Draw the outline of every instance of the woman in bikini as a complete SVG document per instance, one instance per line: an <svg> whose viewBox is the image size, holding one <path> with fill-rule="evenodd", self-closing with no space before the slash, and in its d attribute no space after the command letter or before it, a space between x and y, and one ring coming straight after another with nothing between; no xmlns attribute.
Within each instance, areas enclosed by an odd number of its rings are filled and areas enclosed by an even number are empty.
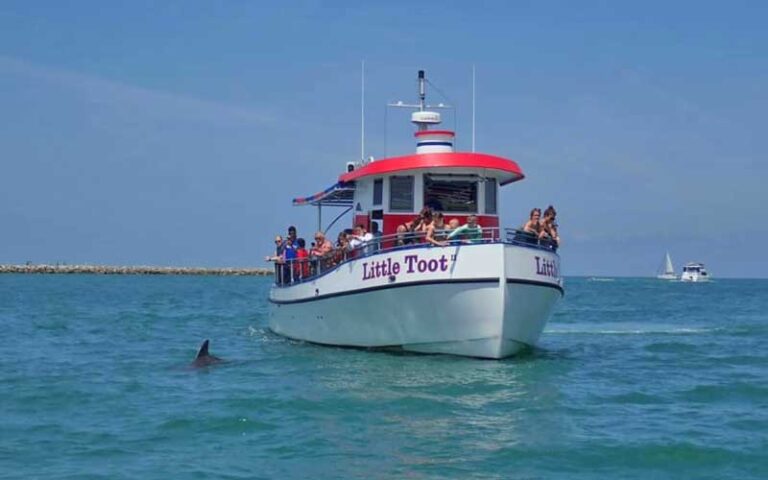
<svg viewBox="0 0 768 480"><path fill-rule="evenodd" d="M445 246L449 243L445 241L447 237L445 230L444 215L440 212L433 215L432 222L427 225L425 231L425 238L426 242L436 246Z"/></svg>
<svg viewBox="0 0 768 480"><path fill-rule="evenodd" d="M535 208L531 210L529 219L521 229L525 232L531 234L537 237L541 231L541 209Z"/></svg>
<svg viewBox="0 0 768 480"><path fill-rule="evenodd" d="M560 239L557 228L556 219L556 211L553 206L550 205L544 212L544 216L541 222L539 235L538 236L540 242L551 245L554 250L555 250L559 247Z"/></svg>
<svg viewBox="0 0 768 480"><path fill-rule="evenodd" d="M432 221L432 210L428 207L424 207L421 211L418 216L413 219L413 220L402 225L406 233L403 237L403 245L419 243L419 239L425 232L427 227ZM402 230L399 226L397 230L399 234Z"/></svg>

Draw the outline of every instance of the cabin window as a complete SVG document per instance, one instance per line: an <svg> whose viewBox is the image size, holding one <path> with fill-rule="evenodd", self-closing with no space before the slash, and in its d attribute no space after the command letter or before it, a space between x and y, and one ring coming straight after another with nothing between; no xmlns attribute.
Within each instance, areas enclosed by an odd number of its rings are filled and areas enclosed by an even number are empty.
<svg viewBox="0 0 768 480"><path fill-rule="evenodd" d="M434 176L425 175L424 180L424 205L430 207L436 211L455 213L478 213L478 194L477 179L465 176L459 176L452 178L446 175Z"/></svg>
<svg viewBox="0 0 768 480"><path fill-rule="evenodd" d="M389 210L392 211L413 212L414 208L414 176L392 176L390 179L390 193Z"/></svg>
<svg viewBox="0 0 768 480"><path fill-rule="evenodd" d="M374 181L373 188L373 200L372 205L381 205L383 198L383 179L378 179Z"/></svg>
<svg viewBox="0 0 768 480"><path fill-rule="evenodd" d="M485 214L497 214L497 183L496 179L487 179L485 183Z"/></svg>

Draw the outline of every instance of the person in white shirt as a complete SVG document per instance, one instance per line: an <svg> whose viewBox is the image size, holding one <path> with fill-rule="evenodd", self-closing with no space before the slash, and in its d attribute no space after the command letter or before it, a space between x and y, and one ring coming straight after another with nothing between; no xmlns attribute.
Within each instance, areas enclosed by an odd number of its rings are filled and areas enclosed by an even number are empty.
<svg viewBox="0 0 768 480"><path fill-rule="evenodd" d="M349 243L349 250L356 250L365 246L365 253L368 254L372 253L372 241L374 237L371 233L367 232L365 228L361 223L355 227Z"/></svg>

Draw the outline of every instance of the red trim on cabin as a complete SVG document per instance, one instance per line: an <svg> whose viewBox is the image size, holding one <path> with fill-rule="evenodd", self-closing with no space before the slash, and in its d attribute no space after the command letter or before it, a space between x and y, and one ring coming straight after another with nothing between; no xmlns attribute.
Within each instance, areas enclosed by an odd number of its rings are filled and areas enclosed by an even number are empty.
<svg viewBox="0 0 768 480"><path fill-rule="evenodd" d="M339 182L349 182L370 176L390 174L418 169L453 168L476 168L500 171L512 175L511 179L499 183L503 185L524 179L524 174L516 162L501 157L485 154L462 152L447 152L443 153L437 153L417 154L374 161L369 163L362 167L351 172L340 175Z"/></svg>
<svg viewBox="0 0 768 480"><path fill-rule="evenodd" d="M414 133L415 138L416 137L433 134L448 135L455 136L455 132L451 131L443 130L426 130L424 131L418 131Z"/></svg>
<svg viewBox="0 0 768 480"><path fill-rule="evenodd" d="M368 231L370 231L370 218L368 214L362 214L356 213L354 217L353 222L352 228L355 228L358 224L362 224L366 229Z"/></svg>

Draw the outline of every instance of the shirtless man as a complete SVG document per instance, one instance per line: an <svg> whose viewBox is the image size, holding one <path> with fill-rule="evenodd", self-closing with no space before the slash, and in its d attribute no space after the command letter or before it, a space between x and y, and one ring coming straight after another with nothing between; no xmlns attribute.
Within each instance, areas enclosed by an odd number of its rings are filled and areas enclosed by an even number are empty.
<svg viewBox="0 0 768 480"><path fill-rule="evenodd" d="M449 221L447 229L448 231L452 231L458 228L459 228L460 224L459 220L455 218L453 218Z"/></svg>
<svg viewBox="0 0 768 480"><path fill-rule="evenodd" d="M313 256L317 257L321 257L329 253L333 250L333 246L331 242L327 240L323 232L319 231L314 235L315 242L315 246L310 253L312 257Z"/></svg>

